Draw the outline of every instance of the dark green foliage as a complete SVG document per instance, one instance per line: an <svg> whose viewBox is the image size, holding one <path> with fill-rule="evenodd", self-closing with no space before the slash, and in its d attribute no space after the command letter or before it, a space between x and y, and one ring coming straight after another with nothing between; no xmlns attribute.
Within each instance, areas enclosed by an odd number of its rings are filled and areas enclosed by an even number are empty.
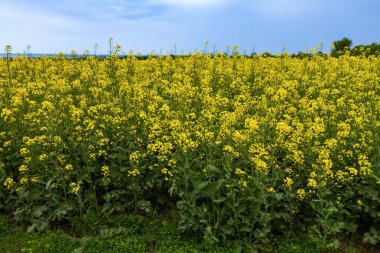
<svg viewBox="0 0 380 253"><path fill-rule="evenodd" d="M138 216L127 216L117 218L121 225L117 227L110 227L101 229L96 235L79 237L74 237L67 232L53 229L48 230L42 233L31 232L26 234L23 226L9 227L7 224L7 218L0 215L0 252L19 253L50 253L54 252L71 253L95 253L99 252L110 253L126 253L130 252L163 253L171 252L182 253L268 253L276 252L277 253L317 253L338 252L361 253L377 252L375 247L366 247L358 242L356 238L344 238L345 242L338 250L330 250L320 249L323 242L304 233L289 233L283 236L278 236L268 243L254 244L244 240L240 240L227 242L223 245L210 245L200 242L198 234L190 233L181 234L176 228L174 217L162 217L159 219L145 218Z"/></svg>
<svg viewBox="0 0 380 253"><path fill-rule="evenodd" d="M369 45L358 45L354 47L351 51L351 55L359 56L362 55L366 56L373 55L377 56L380 55L380 44L376 43L373 43Z"/></svg>
<svg viewBox="0 0 380 253"><path fill-rule="evenodd" d="M345 37L343 39L339 40L333 42L334 48L331 53L333 54L342 53L348 50L350 50L350 48L352 44L352 40Z"/></svg>

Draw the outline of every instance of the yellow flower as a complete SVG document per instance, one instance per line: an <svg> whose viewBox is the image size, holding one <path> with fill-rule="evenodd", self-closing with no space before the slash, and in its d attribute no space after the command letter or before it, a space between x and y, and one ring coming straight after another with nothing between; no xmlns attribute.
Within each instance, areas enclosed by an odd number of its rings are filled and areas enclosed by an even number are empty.
<svg viewBox="0 0 380 253"><path fill-rule="evenodd" d="M267 189L267 192L271 193L275 193L275 189L272 187L271 187Z"/></svg>
<svg viewBox="0 0 380 253"><path fill-rule="evenodd" d="M326 146L331 150L335 149L336 148L338 144L338 140L336 139L332 139L334 138L330 139L329 139L325 141Z"/></svg>
<svg viewBox="0 0 380 253"><path fill-rule="evenodd" d="M298 189L297 192L297 198L302 201L305 197L306 193L304 189Z"/></svg>
<svg viewBox="0 0 380 253"><path fill-rule="evenodd" d="M8 189L10 189L14 183L14 180L11 178L6 178L6 180L4 182L4 186Z"/></svg>
<svg viewBox="0 0 380 253"><path fill-rule="evenodd" d="M177 161L173 159L170 159L168 162L168 166L173 167L175 167L177 163Z"/></svg>
<svg viewBox="0 0 380 253"><path fill-rule="evenodd" d="M344 122L340 122L342 123L338 123L338 130L337 137L340 138L345 138L349 136L351 131L351 129L350 125Z"/></svg>
<svg viewBox="0 0 380 253"><path fill-rule="evenodd" d="M266 172L268 167L266 162L262 160L257 158L252 158L254 159L251 159L254 163L259 171Z"/></svg>
<svg viewBox="0 0 380 253"><path fill-rule="evenodd" d="M24 177L20 179L20 183L23 184L27 184L29 181L29 179Z"/></svg>
<svg viewBox="0 0 380 253"><path fill-rule="evenodd" d="M109 175L109 167L104 165L104 166L101 167L101 172L104 177L108 177Z"/></svg>
<svg viewBox="0 0 380 253"><path fill-rule="evenodd" d="M29 150L28 149L24 147L25 148L21 148L20 150L20 154L25 157L26 156L29 154Z"/></svg>
<svg viewBox="0 0 380 253"><path fill-rule="evenodd" d="M73 169L73 165L69 164L68 163L65 167L65 170L70 171L74 170Z"/></svg>
<svg viewBox="0 0 380 253"><path fill-rule="evenodd" d="M310 172L309 177L312 178L316 178L317 177L317 173L316 175L315 171L311 171L313 172Z"/></svg>
<svg viewBox="0 0 380 253"><path fill-rule="evenodd" d="M65 163L65 159L64 155L58 155L57 158L59 162L59 163L63 165Z"/></svg>
<svg viewBox="0 0 380 253"><path fill-rule="evenodd" d="M315 179L311 178L310 179L309 177L307 186L311 188L317 188L317 181Z"/></svg>
<svg viewBox="0 0 380 253"><path fill-rule="evenodd" d="M358 172L358 170L357 169L352 167L348 167L348 169L349 173L353 175L353 176L357 176Z"/></svg>
<svg viewBox="0 0 380 253"><path fill-rule="evenodd" d="M286 168L285 169L285 173L286 171L289 175L290 174L292 173L292 169L288 167Z"/></svg>
<svg viewBox="0 0 380 253"><path fill-rule="evenodd" d="M136 176L140 174L140 171L138 169L134 169L129 171L128 172L128 176Z"/></svg>
<svg viewBox="0 0 380 253"><path fill-rule="evenodd" d="M131 153L129 157L130 162L134 164L138 164L140 156L140 152L139 151L135 151Z"/></svg>
<svg viewBox="0 0 380 253"><path fill-rule="evenodd" d="M246 121L245 122L244 127L251 131L255 131L259 129L259 124L257 120L256 119L248 118L244 120Z"/></svg>
<svg viewBox="0 0 380 253"><path fill-rule="evenodd" d="M358 157L358 163L360 167L359 168L360 173L365 176L370 174L372 173L372 169L371 168L372 164L369 161L367 156L363 154L359 154Z"/></svg>
<svg viewBox="0 0 380 253"><path fill-rule="evenodd" d="M46 160L47 157L49 157L45 154L41 154L39 157L39 160L42 161Z"/></svg>
<svg viewBox="0 0 380 253"><path fill-rule="evenodd" d="M246 174L245 171L241 170L243 169L237 168L235 170L235 174L239 176L244 176Z"/></svg>
<svg viewBox="0 0 380 253"><path fill-rule="evenodd" d="M90 157L89 157L91 161L95 161L97 156L95 153L90 153Z"/></svg>
<svg viewBox="0 0 380 253"><path fill-rule="evenodd" d="M281 134L287 135L288 134L292 131L292 127L287 124L287 123L283 121L278 123L277 122L276 130Z"/></svg>
<svg viewBox="0 0 380 253"><path fill-rule="evenodd" d="M32 159L31 157L26 157L24 158L24 162L27 166L28 163L29 165Z"/></svg>
<svg viewBox="0 0 380 253"><path fill-rule="evenodd" d="M167 168L163 168L161 171L162 174L170 176L170 177L173 176L172 172L170 172Z"/></svg>
<svg viewBox="0 0 380 253"><path fill-rule="evenodd" d="M55 182L51 184L51 189L57 189L59 186L59 184Z"/></svg>
<svg viewBox="0 0 380 253"><path fill-rule="evenodd" d="M337 180L342 181L344 181L346 179L347 173L348 172L344 172L341 170L339 170L335 173L336 175Z"/></svg>
<svg viewBox="0 0 380 253"><path fill-rule="evenodd" d="M62 142L62 140L60 136L54 136L53 139L56 145L57 144L61 144Z"/></svg>
<svg viewBox="0 0 380 253"><path fill-rule="evenodd" d="M284 182L284 186L288 188L291 188L293 184L293 180L289 177L287 177L283 180Z"/></svg>
<svg viewBox="0 0 380 253"><path fill-rule="evenodd" d="M70 182L70 186L72 193L77 194L78 194L80 188L78 184L75 182Z"/></svg>
<svg viewBox="0 0 380 253"><path fill-rule="evenodd" d="M29 169L26 165L21 165L19 168L19 172L22 173L26 173L30 170Z"/></svg>
<svg viewBox="0 0 380 253"><path fill-rule="evenodd" d="M228 145L225 145L223 149L223 151L228 152L226 153L232 154L236 157L239 157L240 153L239 155L239 152L235 151L235 150L232 146Z"/></svg>
<svg viewBox="0 0 380 253"><path fill-rule="evenodd" d="M13 113L14 114L12 110L7 108L3 108L1 112L1 117L5 120L3 121L11 123L15 122L15 118L13 117Z"/></svg>

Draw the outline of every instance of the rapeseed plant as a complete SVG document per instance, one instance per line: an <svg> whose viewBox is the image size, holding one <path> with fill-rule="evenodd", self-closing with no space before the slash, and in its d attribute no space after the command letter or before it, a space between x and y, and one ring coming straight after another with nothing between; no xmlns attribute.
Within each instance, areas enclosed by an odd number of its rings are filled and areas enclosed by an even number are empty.
<svg viewBox="0 0 380 253"><path fill-rule="evenodd" d="M146 210L146 202L159 209L161 204L180 199L181 227L202 230L209 237L225 238L247 234L256 238L268 236L275 223L285 222L273 217L287 217L306 208L317 212L316 200L336 202L333 196L340 194L338 211L349 210L352 221L370 210L371 196L379 187L379 134L380 120L379 57L354 57L346 54L336 58L316 55L307 59L291 58L285 54L277 57L239 57L235 47L232 57L220 53L214 56L199 53L186 57L151 57L140 61L132 54L124 59L116 55L120 48L113 48L110 38L110 57L104 60L99 58L73 59L58 57L0 59L0 73L9 73L0 77L0 182L2 186L0 198L10 205L8 210L21 210L33 223L36 219L29 209L36 204L48 202L45 207L52 212L49 222L61 218L56 210L62 210L66 218L83 214L82 210L95 210L99 217L115 210ZM351 206L357 196L363 199L360 211ZM265 215L281 209L287 214Z"/></svg>

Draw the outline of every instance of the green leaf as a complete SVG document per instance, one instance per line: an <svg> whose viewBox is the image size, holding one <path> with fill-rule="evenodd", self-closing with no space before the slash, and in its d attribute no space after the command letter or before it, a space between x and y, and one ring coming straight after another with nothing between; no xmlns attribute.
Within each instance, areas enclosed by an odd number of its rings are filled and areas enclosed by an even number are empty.
<svg viewBox="0 0 380 253"><path fill-rule="evenodd" d="M216 181L215 184L215 189L219 189L224 187L225 180L224 179L220 179Z"/></svg>
<svg viewBox="0 0 380 253"><path fill-rule="evenodd" d="M129 170L128 167L120 167L120 172L127 172Z"/></svg>
<svg viewBox="0 0 380 253"><path fill-rule="evenodd" d="M209 181L205 181L197 184L194 184L194 188L197 190L200 190L205 188L210 182Z"/></svg>
<svg viewBox="0 0 380 253"><path fill-rule="evenodd" d="M41 206L38 206L33 209L33 215L38 218L39 217L48 209L45 205Z"/></svg>
<svg viewBox="0 0 380 253"><path fill-rule="evenodd" d="M330 207L326 210L330 213L333 213L338 212L338 209L335 207Z"/></svg>
<svg viewBox="0 0 380 253"><path fill-rule="evenodd" d="M47 183L46 184L46 188L47 190L51 188L50 187L52 183L54 180L55 179L49 179Z"/></svg>
<svg viewBox="0 0 380 253"><path fill-rule="evenodd" d="M112 160L116 158L118 156L114 153L113 153L109 155L108 154L108 158L110 158Z"/></svg>
<svg viewBox="0 0 380 253"><path fill-rule="evenodd" d="M280 200L283 199L283 193L275 193L274 195L276 199L276 200Z"/></svg>
<svg viewBox="0 0 380 253"><path fill-rule="evenodd" d="M224 197L222 197L218 199L214 199L213 202L216 203L220 203L225 201L227 199Z"/></svg>
<svg viewBox="0 0 380 253"><path fill-rule="evenodd" d="M59 220L63 218L67 213L67 209L63 206L60 207L54 210L53 215L52 221L53 220Z"/></svg>
<svg viewBox="0 0 380 253"><path fill-rule="evenodd" d="M207 169L212 172L216 173L220 173L221 171L221 169L216 167L216 166L211 165L207 165Z"/></svg>
<svg viewBox="0 0 380 253"><path fill-rule="evenodd" d="M187 203L185 201L181 200L178 200L176 204L178 209L185 209L187 207Z"/></svg>
<svg viewBox="0 0 380 253"><path fill-rule="evenodd" d="M48 225L48 222L44 220L38 220L38 221L34 223L30 226L28 227L27 231L28 233L34 231L40 232L44 230Z"/></svg>
<svg viewBox="0 0 380 253"><path fill-rule="evenodd" d="M174 184L169 188L168 192L170 196L172 196L175 189L175 185Z"/></svg>

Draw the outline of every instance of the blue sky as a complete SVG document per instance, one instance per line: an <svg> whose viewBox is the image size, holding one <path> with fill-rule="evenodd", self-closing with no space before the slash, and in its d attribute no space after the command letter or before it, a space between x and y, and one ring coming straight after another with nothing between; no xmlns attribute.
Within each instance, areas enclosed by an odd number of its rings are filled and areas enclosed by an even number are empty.
<svg viewBox="0 0 380 253"><path fill-rule="evenodd" d="M80 53L86 50L94 51L94 43L98 44L98 53L107 53L108 40L111 36L116 44L120 44L124 52L131 50L145 54L153 51L165 53L176 48L177 53L186 53L203 49L207 40L211 52L215 44L216 50L225 51L228 46L238 45L241 51L262 53L266 50L276 54L285 48L289 52L307 51L323 43L323 51L328 52L333 41L346 37L352 39L354 45L380 42L380 0L374 0L139 0L0 0L0 48L10 43L14 53L22 53L29 43L32 53L54 53L63 52L70 53L72 49Z"/></svg>

